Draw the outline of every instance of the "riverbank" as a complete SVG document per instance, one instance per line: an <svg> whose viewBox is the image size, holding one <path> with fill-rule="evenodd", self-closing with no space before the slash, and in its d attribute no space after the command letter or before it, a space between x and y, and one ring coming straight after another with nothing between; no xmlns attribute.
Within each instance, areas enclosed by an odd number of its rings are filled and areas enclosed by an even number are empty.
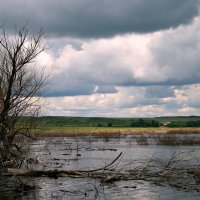
<svg viewBox="0 0 200 200"><path fill-rule="evenodd" d="M77 136L82 136L93 135L106 136L108 137L113 135L124 134L199 134L200 132L200 127L196 128L170 128L166 127L152 128L138 128L108 127L65 127L51 126L53 127L47 126L49 127L44 127L36 131L35 135L41 137L56 137Z"/></svg>

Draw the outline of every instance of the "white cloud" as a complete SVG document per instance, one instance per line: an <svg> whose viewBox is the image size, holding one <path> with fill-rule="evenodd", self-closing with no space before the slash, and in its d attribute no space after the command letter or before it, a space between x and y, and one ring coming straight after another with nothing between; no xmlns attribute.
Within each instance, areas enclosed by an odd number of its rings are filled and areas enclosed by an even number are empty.
<svg viewBox="0 0 200 200"><path fill-rule="evenodd" d="M118 87L118 92L111 94L102 94L96 93L91 95L87 95L66 97L52 97L46 98L47 107L45 109L43 114L47 113L51 115L70 115L75 116L79 115L84 116L108 116L112 117L129 116L152 116L157 114L160 115L161 113L166 114L166 111L164 105L155 105L158 103L158 99L150 98L146 96L148 90L144 87L134 87L130 88L122 87ZM154 103L154 105L150 105L149 102Z"/></svg>
<svg viewBox="0 0 200 200"><path fill-rule="evenodd" d="M175 100L180 104L183 106L187 107L188 106L195 108L200 108L200 103L199 99L200 91L200 84L195 84L193 85L185 86L179 89L176 89L175 92L176 97Z"/></svg>
<svg viewBox="0 0 200 200"><path fill-rule="evenodd" d="M200 81L200 66L199 68L200 59L199 55L200 49L200 17L195 19L193 23L186 26L181 26L176 29L172 29L167 31L159 32L151 34L139 35L131 34L133 35L118 36L110 39L84 40L78 49L68 44L65 45L56 52L51 52L44 54L43 63L47 58L51 61L46 64L50 66L55 78L48 95L51 96L65 96L91 94L94 92L96 87L104 88L98 91L103 93L116 92L116 86L128 86L163 85L168 85L172 86L199 83Z"/></svg>
<svg viewBox="0 0 200 200"><path fill-rule="evenodd" d="M170 115L172 114L177 115L198 113L199 103L198 99L200 92L200 59L199 55L200 49L200 16L191 24L168 30L151 34L139 35L133 34L129 35L117 36L113 38L93 40L79 40L79 49L74 42L66 44L59 48L57 52L51 52L44 54L43 61L50 60L46 64L50 67L55 79L47 95L52 96L51 98L47 98L51 106L48 107L49 113L53 113L57 115L66 115L117 116L123 115L124 116L143 116L147 115L151 116ZM56 105L59 101L59 106Z"/></svg>

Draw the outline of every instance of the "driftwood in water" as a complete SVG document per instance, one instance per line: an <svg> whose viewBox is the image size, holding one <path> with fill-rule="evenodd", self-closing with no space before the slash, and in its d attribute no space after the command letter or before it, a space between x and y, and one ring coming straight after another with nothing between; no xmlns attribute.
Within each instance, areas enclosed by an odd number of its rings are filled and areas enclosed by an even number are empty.
<svg viewBox="0 0 200 200"><path fill-rule="evenodd" d="M83 177L88 176L88 173L104 170L105 170L112 165L121 157L122 153L122 151L112 162L104 166L104 167L91 170L60 170L56 169L52 170L31 170L25 169L11 168L7 168L7 172L2 175L13 176L13 175L20 176L29 176L38 177L42 176L57 177L63 177L67 176L78 177Z"/></svg>
<svg viewBox="0 0 200 200"><path fill-rule="evenodd" d="M174 153L171 158L167 160L163 160L159 158L154 157L154 154L149 160L143 159L135 159L134 161L120 165L120 164L116 162L122 154L121 153L111 162L103 167L92 170L48 170L44 171L36 170L27 170L8 168L5 175L14 176L29 176L42 177L40 176L59 177L67 176L74 177L88 177L100 179L99 180L104 183L109 183L114 181L123 180L141 180L150 181L156 184L165 186L168 185L179 188L196 191L199 191L200 181L200 157L199 159L190 152L183 152L179 153Z"/></svg>
<svg viewBox="0 0 200 200"><path fill-rule="evenodd" d="M12 168L8 168L7 171L8 172L3 174L6 175L10 175L27 176L32 176L37 177L41 176L58 177L70 176L79 177L85 177L85 173L74 170L56 170L58 169L52 170L30 170L22 169Z"/></svg>

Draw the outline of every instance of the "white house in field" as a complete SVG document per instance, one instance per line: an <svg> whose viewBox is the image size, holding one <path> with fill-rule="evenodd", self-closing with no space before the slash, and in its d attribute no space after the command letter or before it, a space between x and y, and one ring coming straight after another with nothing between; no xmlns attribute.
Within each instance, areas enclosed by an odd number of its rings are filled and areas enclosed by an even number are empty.
<svg viewBox="0 0 200 200"><path fill-rule="evenodd" d="M167 126L172 123L168 121L165 121L160 123L164 126Z"/></svg>

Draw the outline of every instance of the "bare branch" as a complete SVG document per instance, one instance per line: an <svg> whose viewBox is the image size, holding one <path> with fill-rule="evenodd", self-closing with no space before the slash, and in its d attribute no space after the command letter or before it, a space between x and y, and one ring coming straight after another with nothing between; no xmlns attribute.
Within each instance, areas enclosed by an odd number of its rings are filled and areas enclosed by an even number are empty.
<svg viewBox="0 0 200 200"><path fill-rule="evenodd" d="M37 70L36 65L36 60L37 56L45 50L45 45L43 44L44 34L42 30L37 33L38 34L31 33L30 29L27 22L23 27L16 29L15 35L10 35L5 31L4 25L0 27L2 33L0 39L0 141L3 142L5 158L8 153L10 148L14 145L14 139L16 135L22 135L31 138L30 131L18 127L20 126L19 122L23 116L33 116L37 115L39 110L41 106L39 102L40 102L39 94L47 82L48 76L46 76L44 72ZM35 63L35 66L32 64ZM32 127L30 123L30 127Z"/></svg>

